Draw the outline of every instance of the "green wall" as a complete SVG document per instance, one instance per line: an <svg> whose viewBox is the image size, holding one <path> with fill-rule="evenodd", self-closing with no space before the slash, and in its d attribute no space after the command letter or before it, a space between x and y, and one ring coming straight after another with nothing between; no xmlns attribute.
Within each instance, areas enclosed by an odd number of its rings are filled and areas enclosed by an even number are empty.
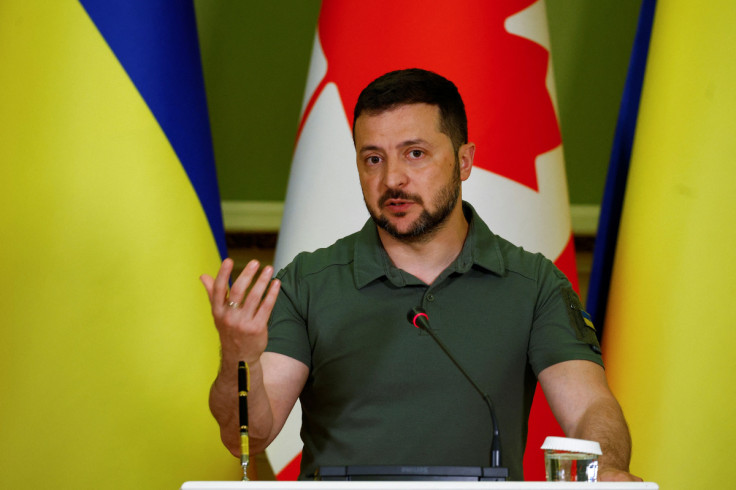
<svg viewBox="0 0 736 490"><path fill-rule="evenodd" d="M616 122L638 19L641 0L546 0L561 126L570 194L571 204L599 204L602 197Z"/></svg>
<svg viewBox="0 0 736 490"><path fill-rule="evenodd" d="M284 200L295 137L320 4L319 0L297 1L195 0L203 62L221 195L224 201L280 201ZM572 204L598 204L601 200L613 134L641 0L546 0L561 124Z"/></svg>

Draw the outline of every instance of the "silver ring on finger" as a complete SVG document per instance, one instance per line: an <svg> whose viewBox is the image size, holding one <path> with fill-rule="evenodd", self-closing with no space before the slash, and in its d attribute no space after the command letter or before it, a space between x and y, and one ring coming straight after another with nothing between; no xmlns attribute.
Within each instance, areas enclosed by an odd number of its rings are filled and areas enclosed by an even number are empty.
<svg viewBox="0 0 736 490"><path fill-rule="evenodd" d="M231 308L237 308L239 307L239 303L237 302L231 301L227 303L227 306Z"/></svg>

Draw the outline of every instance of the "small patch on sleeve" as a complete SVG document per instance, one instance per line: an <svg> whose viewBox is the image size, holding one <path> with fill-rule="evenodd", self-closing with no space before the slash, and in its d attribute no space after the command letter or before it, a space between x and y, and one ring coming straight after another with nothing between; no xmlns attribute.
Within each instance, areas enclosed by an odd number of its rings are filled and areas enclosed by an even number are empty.
<svg viewBox="0 0 736 490"><path fill-rule="evenodd" d="M585 324L589 327L595 330L595 326L594 325L591 317L586 311L580 310L580 313L582 317Z"/></svg>
<svg viewBox="0 0 736 490"><path fill-rule="evenodd" d="M600 346L596 335L596 331L591 317L583 308L577 294L570 287L563 287L562 292L563 300L565 301L571 326L575 331L577 339L589 345L594 352L600 353Z"/></svg>

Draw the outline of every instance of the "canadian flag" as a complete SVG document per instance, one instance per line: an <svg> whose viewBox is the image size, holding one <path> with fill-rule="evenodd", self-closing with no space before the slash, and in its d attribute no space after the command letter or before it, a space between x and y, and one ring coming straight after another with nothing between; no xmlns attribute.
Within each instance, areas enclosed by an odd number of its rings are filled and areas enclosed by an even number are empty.
<svg viewBox="0 0 736 490"><path fill-rule="evenodd" d="M328 246L339 238L359 230L368 218L359 184L351 133L352 111L360 91L375 78L391 70L416 67L434 71L456 83L466 105L470 140L477 145L472 176L463 185L463 199L469 201L494 232L532 252L540 252L555 262L577 289L577 282L562 145L556 110L545 5L543 0L466 0L461 2L437 0L378 0L355 2L324 0L319 18L275 260L276 269L285 266L298 252ZM544 480L544 463L540 446L547 435L563 435L538 388L532 411L524 468L526 480ZM298 474L301 412L297 404L284 428L268 450L268 457L279 479L295 479Z"/></svg>

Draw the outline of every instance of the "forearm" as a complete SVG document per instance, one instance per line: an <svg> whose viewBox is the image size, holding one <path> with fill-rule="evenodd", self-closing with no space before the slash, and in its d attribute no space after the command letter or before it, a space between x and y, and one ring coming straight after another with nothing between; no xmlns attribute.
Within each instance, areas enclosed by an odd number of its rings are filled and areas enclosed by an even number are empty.
<svg viewBox="0 0 736 490"><path fill-rule="evenodd" d="M281 281L271 280L273 270L271 266L264 267L255 283L251 283L259 268L259 262L251 260L229 289L228 282L234 265L232 259L225 259L215 279L204 273L200 278L209 296L214 321L219 335L222 355L220 370L210 390L209 405L212 413L219 424L223 443L236 456L240 455L240 447L238 377L238 362L243 361L249 363L251 374L251 388L248 398L249 433L253 452L261 451L269 441L273 425L273 416L269 399L266 395L261 365L261 358L268 342L267 323L276 301Z"/></svg>
<svg viewBox="0 0 736 490"><path fill-rule="evenodd" d="M602 399L590 405L579 422L569 435L576 438L597 441L601 444L602 455L599 459L599 468L604 471L608 469L628 472L631 454L631 440L629 430L622 411L616 400L611 397L610 399Z"/></svg>
<svg viewBox="0 0 736 490"><path fill-rule="evenodd" d="M602 367L592 362L578 360L564 362L548 367L540 373L539 379L551 408L562 428L569 437L596 441L600 443L603 455L599 458L598 480L603 481L642 481L628 472L631 452L631 438L621 408L608 387Z"/></svg>
<svg viewBox="0 0 736 490"><path fill-rule="evenodd" d="M240 423L238 419L238 410L237 361L223 361L220 371L211 388L209 400L210 409L220 427L221 440L234 456L240 457ZM270 441L273 427L273 416L270 403L264 386L262 368L260 360L249 364L250 378L250 390L248 394L249 439L251 451L255 453L264 450Z"/></svg>

